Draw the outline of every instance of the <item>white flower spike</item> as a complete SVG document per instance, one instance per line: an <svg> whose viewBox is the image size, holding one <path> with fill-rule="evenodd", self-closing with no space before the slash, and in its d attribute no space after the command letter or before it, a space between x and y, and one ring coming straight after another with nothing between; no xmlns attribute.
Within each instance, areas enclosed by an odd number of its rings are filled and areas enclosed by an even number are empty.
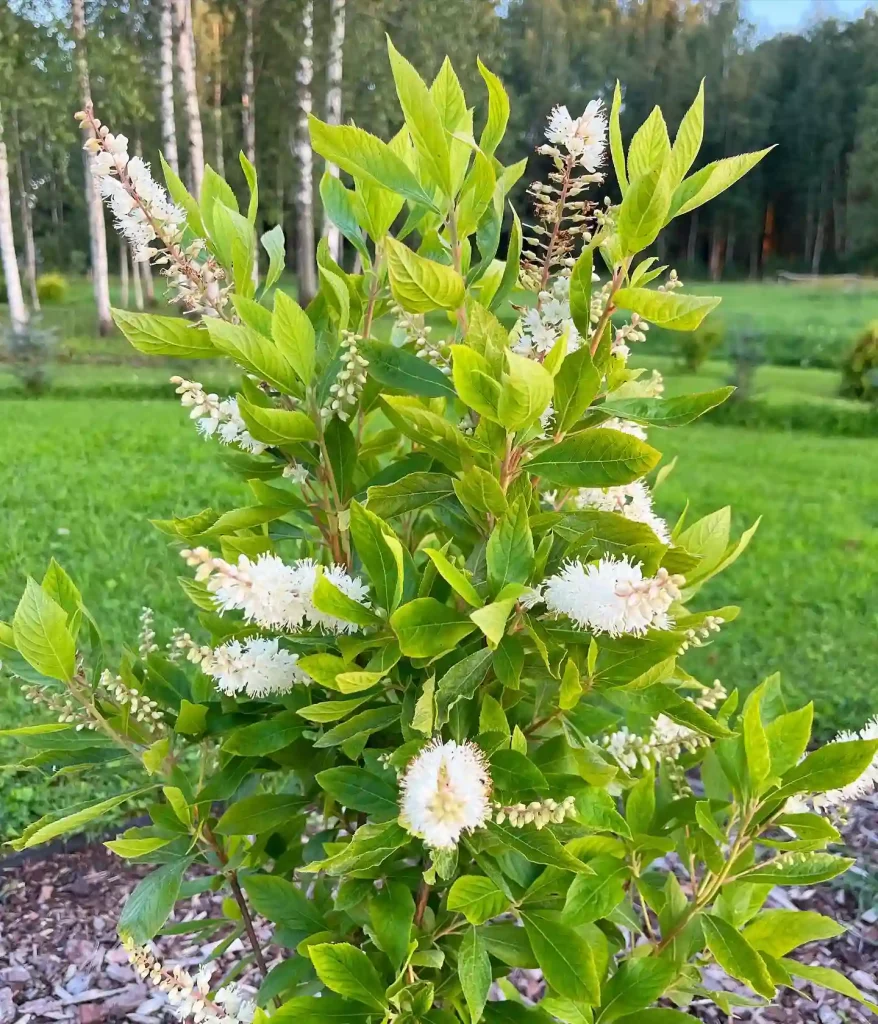
<svg viewBox="0 0 878 1024"><path fill-rule="evenodd" d="M410 763L401 780L400 820L411 833L422 838L427 846L433 849L450 849L456 846L462 834L483 826L492 816L491 794L492 784L485 757L479 747L469 741L459 744L454 741L441 742L438 738L424 748Z"/></svg>

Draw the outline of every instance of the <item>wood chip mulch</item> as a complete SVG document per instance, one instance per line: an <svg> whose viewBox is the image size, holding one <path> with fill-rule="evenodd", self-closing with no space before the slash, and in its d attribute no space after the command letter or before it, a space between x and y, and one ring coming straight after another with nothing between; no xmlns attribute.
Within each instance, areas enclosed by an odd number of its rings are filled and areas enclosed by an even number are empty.
<svg viewBox="0 0 878 1024"><path fill-rule="evenodd" d="M158 1024L170 1015L163 995L136 978L115 936L116 919L127 895L149 868L127 865L99 843L72 851L0 866L0 1024L36 1024L47 1021L93 1024L126 1020L139 1024ZM858 864L839 881L807 889L773 890L771 906L815 910L841 921L848 929L842 938L810 944L794 956L806 963L836 968L854 982L868 998L878 1002L878 803L878 799L857 803L845 830L846 842ZM868 1011L849 998L803 983L800 991L782 990L778 1005L756 1009L740 1008L736 1019L777 1024L843 1024L876 1020ZM193 935L166 936L156 943L163 962L194 968L208 956L226 932L208 942ZM178 905L175 921L222 916L222 895L206 892ZM527 1002L540 997L543 985L538 971L516 971L512 980ZM219 958L215 982L250 950L246 943L237 938ZM743 994L750 992L716 968L706 968L703 976L708 987ZM727 1021L726 1015L711 1004L692 1006L692 1017L708 1022ZM259 937L267 943L272 926L257 919ZM238 980L251 987L258 979L250 967ZM504 998L498 989L491 996Z"/></svg>

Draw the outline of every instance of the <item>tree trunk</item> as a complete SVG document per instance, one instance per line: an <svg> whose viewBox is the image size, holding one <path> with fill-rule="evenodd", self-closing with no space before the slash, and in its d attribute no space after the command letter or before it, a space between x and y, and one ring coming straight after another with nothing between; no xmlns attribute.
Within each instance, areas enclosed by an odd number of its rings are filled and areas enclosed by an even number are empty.
<svg viewBox="0 0 878 1024"><path fill-rule="evenodd" d="M138 271L142 264L133 260L133 254L131 254L131 259L133 270L132 274L135 308L139 311L143 311L144 307L144 302L141 273Z"/></svg>
<svg viewBox="0 0 878 1024"><path fill-rule="evenodd" d="M698 213L694 212L690 218L686 260L690 269L694 267L696 259L697 249L698 227Z"/></svg>
<svg viewBox="0 0 878 1024"><path fill-rule="evenodd" d="M221 176L225 176L224 159L224 147L222 105L222 37L220 20L218 16L214 21L214 63L213 100L213 109L215 156L215 168Z"/></svg>
<svg viewBox="0 0 878 1024"><path fill-rule="evenodd" d="M197 87L196 53L191 0L176 0L177 56L181 84L183 92L187 123L189 161L188 176L190 190L197 199L200 195L204 172L204 155L203 136Z"/></svg>
<svg viewBox="0 0 878 1024"><path fill-rule="evenodd" d="M16 165L17 171L19 212L24 242L24 260L25 274L31 301L31 310L39 313L40 305L36 282L37 278L36 255L28 184L30 177L27 168L27 161L22 148L18 126L17 115L13 115L13 123L16 147Z"/></svg>
<svg viewBox="0 0 878 1024"><path fill-rule="evenodd" d="M718 225L714 225L711 231L709 258L709 273L712 281L718 281L722 278L723 264L723 234L721 229Z"/></svg>
<svg viewBox="0 0 878 1024"><path fill-rule="evenodd" d="M296 197L297 215L297 266L299 301L305 306L317 292L315 261L314 219L313 202L313 161L308 129L308 118L312 109L311 87L313 78L313 0L305 0L302 21L302 49L297 72L299 114L292 148L298 164L299 177Z"/></svg>
<svg viewBox="0 0 878 1024"><path fill-rule="evenodd" d="M127 309L129 304L129 256L127 244L123 238L119 235L119 256L120 278L120 305L123 309ZM136 274L136 264L135 266L135 276Z"/></svg>
<svg viewBox="0 0 878 1024"><path fill-rule="evenodd" d="M151 308L156 306L156 302L152 269L150 263L146 262L136 264L142 277L143 287L145 294L147 306Z"/></svg>
<svg viewBox="0 0 878 1024"><path fill-rule="evenodd" d="M245 155L255 167L256 156L255 85L254 52L254 0L245 0L245 31L243 61L243 80L241 100L242 110L242 121Z"/></svg>
<svg viewBox="0 0 878 1024"><path fill-rule="evenodd" d="M810 269L812 274L819 275L822 255L824 245L826 224L826 207L822 205L817 218Z"/></svg>
<svg viewBox="0 0 878 1024"><path fill-rule="evenodd" d="M342 101L343 53L345 33L346 0L330 0L330 28L327 67L326 94L326 122L335 126L341 123ZM339 230L324 213L323 234L327 239L330 252L336 261L341 262L343 241ZM327 167L328 172L337 177L340 169L335 165L328 162Z"/></svg>
<svg viewBox="0 0 878 1024"><path fill-rule="evenodd" d="M86 197L90 238L92 280L97 311L98 329L101 336L111 333L113 325L110 309L109 279L105 221L102 204L95 180L91 172L90 157L83 151ZM73 32L75 43L75 58L80 96L83 108L91 106L90 86L86 46L84 0L72 0ZM83 132L86 138L94 136L90 128Z"/></svg>
<svg viewBox="0 0 878 1024"><path fill-rule="evenodd" d="M15 336L27 330L28 314L24 301L15 250L9 184L7 153L3 135L2 116L0 116L0 255L2 259L12 331Z"/></svg>
<svg viewBox="0 0 878 1024"><path fill-rule="evenodd" d="M725 261L725 265L730 267L734 276L734 260L736 240L736 234L734 230L730 230L728 234L726 242Z"/></svg>
<svg viewBox="0 0 878 1024"><path fill-rule="evenodd" d="M176 133L174 91L174 75L173 0L161 0L160 19L160 105L163 154L166 161L175 172L179 174L179 163Z"/></svg>

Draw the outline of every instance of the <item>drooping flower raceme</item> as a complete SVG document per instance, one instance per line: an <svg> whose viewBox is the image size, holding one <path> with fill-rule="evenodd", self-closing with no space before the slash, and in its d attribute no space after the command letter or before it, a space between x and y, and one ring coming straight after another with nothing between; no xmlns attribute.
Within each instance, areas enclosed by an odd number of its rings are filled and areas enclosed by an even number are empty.
<svg viewBox="0 0 878 1024"><path fill-rule="evenodd" d="M491 794L492 784L486 760L480 748L470 741L459 743L448 741L444 743L437 739L424 748L409 764L401 780L400 819L410 832L422 838L427 846L434 849L450 849L457 845L462 834L483 826L492 816Z"/></svg>
<svg viewBox="0 0 878 1024"><path fill-rule="evenodd" d="M632 521L643 523L651 528L662 543L670 543L670 533L666 522L654 512L651 494L646 484L639 480L632 483L606 488L581 488L575 496L575 504L582 509L592 508L602 511L615 512Z"/></svg>
<svg viewBox="0 0 878 1024"><path fill-rule="evenodd" d="M313 593L321 567L315 560L305 557L288 566L276 555L264 553L254 561L242 554L234 565L219 558L212 557L206 548L183 549L181 554L190 566L198 566L196 578L205 581L221 612L240 610L248 622L254 622L263 627L299 631L308 624L337 634L357 632L359 626L318 610L313 603ZM365 605L369 590L359 577L351 577L341 565L322 566L324 577L348 597Z"/></svg>
<svg viewBox="0 0 878 1024"><path fill-rule="evenodd" d="M278 640L258 637L243 641L233 640L213 649L191 648L188 660L199 662L203 672L214 678L218 689L229 696L244 692L253 699L289 692L296 684L310 681L308 676L297 666L298 654L280 648Z"/></svg>
<svg viewBox="0 0 878 1024"><path fill-rule="evenodd" d="M603 161L607 134L607 122L601 99L595 99L588 103L582 115L574 119L566 106L555 106L552 111L545 134L551 144L564 148L586 171L595 172Z"/></svg>
<svg viewBox="0 0 878 1024"><path fill-rule="evenodd" d="M236 397L221 399L215 394L205 392L202 384L175 375L169 379L176 387L176 393L181 396L181 405L191 409L190 418L196 421L197 430L206 438L216 436L225 444L237 444L246 451L258 455L265 451L267 446L253 438L240 414Z"/></svg>
<svg viewBox="0 0 878 1024"><path fill-rule="evenodd" d="M661 567L655 577L644 577L640 563L630 561L627 556L622 559L611 557L601 559L597 564L584 565L578 560L568 562L559 573L549 578L542 587L543 600L550 611L567 616L583 628L616 636L627 633L641 635L649 629L669 629L673 625L667 610L679 597L684 578Z"/></svg>

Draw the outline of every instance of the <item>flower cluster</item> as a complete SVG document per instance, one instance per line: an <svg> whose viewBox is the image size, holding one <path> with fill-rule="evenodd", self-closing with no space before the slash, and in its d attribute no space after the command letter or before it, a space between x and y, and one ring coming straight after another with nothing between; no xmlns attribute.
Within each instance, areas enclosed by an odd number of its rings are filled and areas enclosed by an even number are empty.
<svg viewBox="0 0 878 1024"><path fill-rule="evenodd" d="M655 720L649 734L642 736L624 727L602 738L601 745L626 771L633 772L640 766L646 769L659 761L676 762L685 751L691 752L710 743L708 738L684 725L675 722L661 713Z"/></svg>
<svg viewBox="0 0 878 1024"><path fill-rule="evenodd" d="M694 627L686 630L686 639L681 646L680 653L684 652L690 647L699 647L703 646L704 641L708 639L712 633L719 632L721 627L725 620L719 616L707 615L704 620L698 627Z"/></svg>
<svg viewBox="0 0 878 1024"><path fill-rule="evenodd" d="M154 625L154 613L151 608L144 606L139 617L140 625L140 630L138 640L138 654L141 660L145 660L150 654L159 650L158 644L155 642L156 636Z"/></svg>
<svg viewBox="0 0 878 1024"><path fill-rule="evenodd" d="M561 336L565 335L567 352L576 351L584 342L571 317L569 300L570 274L563 273L556 276L550 287L538 293L538 305L528 310L522 318L521 332L513 347L516 353L541 360L553 347ZM593 273L593 281L600 279Z"/></svg>
<svg viewBox="0 0 878 1024"><path fill-rule="evenodd" d="M356 632L359 626L323 612L314 606L313 594L319 573L348 597L362 604L366 603L368 589L358 577L351 577L341 565L322 567L313 559L305 558L288 565L274 554L262 554L254 562L242 553L234 565L220 558L214 558L206 548L182 549L181 554L189 566L197 566L196 579L205 581L209 590L214 596L220 613L235 610L242 611L246 620L263 627L299 631L307 624L338 634Z"/></svg>
<svg viewBox="0 0 878 1024"><path fill-rule="evenodd" d="M207 393L200 382L188 380L175 374L169 381L176 386L176 393L181 396L181 404L186 408L191 409L190 418L196 421L197 430L206 438L217 436L223 444L237 444L246 451L256 455L265 451L267 446L255 440L249 432L239 410L236 397L221 399L214 393Z"/></svg>
<svg viewBox="0 0 878 1024"><path fill-rule="evenodd" d="M22 695L26 701L35 705L40 705L56 715L58 723L75 725L76 732L86 729L95 730L96 722L91 718L86 709L75 703L68 697L63 697L44 687L34 684L25 684L20 687Z"/></svg>
<svg viewBox="0 0 878 1024"><path fill-rule="evenodd" d="M670 544L670 534L666 522L654 512L651 494L648 487L641 479L632 483L605 488L583 488L578 491L574 499L577 507L583 509L592 508L602 511L618 513L627 519L648 525L663 544Z"/></svg>
<svg viewBox="0 0 878 1024"><path fill-rule="evenodd" d="M668 629L673 626L667 610L679 597L684 578L661 567L654 577L644 577L640 563L630 561L627 556L621 559L613 557L602 558L597 564L584 565L578 560L568 562L559 573L549 578L541 588L542 598L549 611L567 616L581 627L597 633L605 632L613 636L624 634L642 635L649 629Z"/></svg>
<svg viewBox="0 0 878 1024"><path fill-rule="evenodd" d="M683 283L678 277L676 269L671 269L669 273L667 281L658 286L657 290L661 292L671 292L684 287Z"/></svg>
<svg viewBox="0 0 878 1024"><path fill-rule="evenodd" d="M606 145L607 129L607 121L601 99L589 101L582 115L577 118L571 116L566 106L555 106L550 115L545 135L553 147L561 147L587 171L594 173L603 162Z"/></svg>
<svg viewBox="0 0 878 1024"><path fill-rule="evenodd" d="M527 804L521 803L506 806L496 805L494 819L497 824L503 824L507 819L512 827L521 827L533 823L538 831L552 823L559 824L576 813L575 797L569 796L559 803L551 798L540 801L533 801Z"/></svg>
<svg viewBox="0 0 878 1024"><path fill-rule="evenodd" d="M413 342L417 356L440 370L446 377L452 374L449 345L443 339L431 337L433 328L426 324L424 314L411 314L398 305L393 305L391 312L396 316L391 337L394 343L406 343Z"/></svg>
<svg viewBox="0 0 878 1024"><path fill-rule="evenodd" d="M242 692L253 698L263 698L270 695L288 693L296 683L310 682L310 678L297 666L298 654L279 647L279 640L255 637L244 641L232 640L214 649L204 646L198 647L188 639L191 645L187 656L189 660L200 665L202 671L216 680L217 689L231 697Z"/></svg>
<svg viewBox="0 0 878 1024"><path fill-rule="evenodd" d="M638 313L634 313L628 323L616 328L611 349L612 354L626 360L630 354L628 343L638 343L646 341L646 333L649 329L649 323L641 318Z"/></svg>
<svg viewBox="0 0 878 1024"><path fill-rule="evenodd" d="M83 128L93 132L84 147L91 157L91 169L101 194L116 219L116 228L130 245L133 259L142 262L153 262L162 268L176 297L189 311L215 317L221 316L228 301L229 288L221 285L225 273L212 256L201 260L207 244L199 237L183 245L187 211L170 201L165 189L154 180L149 165L137 156L129 157L128 140L124 135L113 135L88 107L74 115Z"/></svg>
<svg viewBox="0 0 878 1024"><path fill-rule="evenodd" d="M222 987L210 999L210 979L214 969L214 964L203 964L193 978L182 966L166 967L145 947L138 947L130 937L125 939L123 944L133 968L142 979L148 980L166 995L176 1017L181 1021L191 1018L197 1024L250 1024L255 1015L256 1007L254 1001L244 996L238 985L232 984Z"/></svg>
<svg viewBox="0 0 878 1024"><path fill-rule="evenodd" d="M131 718L150 729L154 729L163 718L163 713L158 703L145 695L135 687L127 686L119 675L114 677L110 671L105 669L100 678L100 687L116 704L127 709Z"/></svg>
<svg viewBox="0 0 878 1024"><path fill-rule="evenodd" d="M321 411L323 417L328 420L334 415L344 422L349 418L350 408L356 405L359 395L367 381L366 370L369 364L367 359L359 350L359 343L362 339L353 332L344 331L341 338L340 368L335 381L329 388L330 398Z"/></svg>
<svg viewBox="0 0 878 1024"><path fill-rule="evenodd" d="M480 748L470 741L459 743L437 739L424 748L409 764L401 780L400 820L411 833L421 837L431 849L449 849L457 845L462 834L484 826L491 819L493 810L490 800L492 783L485 757Z"/></svg>

